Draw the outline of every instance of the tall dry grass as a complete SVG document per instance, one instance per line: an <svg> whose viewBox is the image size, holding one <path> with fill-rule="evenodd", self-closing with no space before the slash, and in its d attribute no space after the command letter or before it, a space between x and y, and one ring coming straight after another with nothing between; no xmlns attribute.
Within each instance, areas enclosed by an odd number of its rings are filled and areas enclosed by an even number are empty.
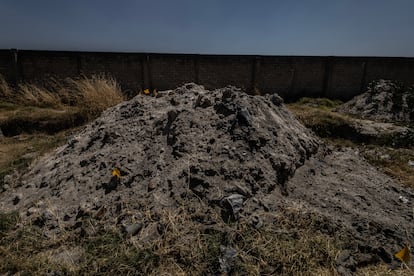
<svg viewBox="0 0 414 276"><path fill-rule="evenodd" d="M61 109L67 107L75 107L79 109L81 113L90 118L98 116L102 111L123 101L124 97L120 88L115 79L101 75L95 75L91 77L84 77L77 79L68 78L61 80L51 78L47 80L41 85L33 83L19 83L16 88L11 88L0 74L0 100L4 102L9 102L20 105L40 107L57 108Z"/></svg>
<svg viewBox="0 0 414 276"><path fill-rule="evenodd" d="M0 75L0 97L3 98L7 98L11 97L12 93L12 89L10 87L7 82L1 74Z"/></svg>
<svg viewBox="0 0 414 276"><path fill-rule="evenodd" d="M49 91L41 87L34 84L19 84L16 93L10 99L16 103L21 103L28 106L45 107L61 107L62 104L60 95Z"/></svg>
<svg viewBox="0 0 414 276"><path fill-rule="evenodd" d="M62 98L64 98L64 96L71 101L89 116L94 116L99 115L102 111L123 101L124 97L120 88L120 87L114 79L102 76L94 76L91 78L83 78L78 80L68 79L67 82L69 86L73 88L73 97L70 97L70 91L66 91Z"/></svg>

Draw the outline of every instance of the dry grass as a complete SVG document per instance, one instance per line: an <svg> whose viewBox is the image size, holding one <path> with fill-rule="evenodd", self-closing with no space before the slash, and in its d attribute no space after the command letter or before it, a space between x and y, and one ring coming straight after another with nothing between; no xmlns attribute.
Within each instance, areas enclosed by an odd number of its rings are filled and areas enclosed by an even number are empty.
<svg viewBox="0 0 414 276"><path fill-rule="evenodd" d="M9 99L17 103L17 101L27 106L45 107L49 107L60 108L62 107L61 97L57 94L49 91L34 84L19 84L15 96Z"/></svg>
<svg viewBox="0 0 414 276"><path fill-rule="evenodd" d="M324 219L297 206L271 213L258 214L263 218L264 226L258 229L251 226L248 217L242 217L240 222L228 224L222 220L219 211L208 214L206 219L216 223L209 225L199 221L205 215L205 203L201 202L182 202L182 206L175 209L166 209L159 212L148 210L144 214L143 222L146 227L135 237L126 237L115 222L109 226L101 221L91 218L84 218L78 232L62 225L58 226L59 234L50 236L35 225L23 224L15 213L0 215L0 274L9 273L41 275L57 273L65 275L213 275L221 273L219 258L223 255L222 247L231 247L237 251L231 271L232 275L336 275L335 260L342 249L346 248L348 239L338 232L322 233ZM116 83L108 79L96 78L65 82L64 86L58 83L50 85L59 91L60 99L49 110L57 108L78 108L93 117L99 113L108 105L112 105L120 101ZM35 157L54 148L65 140L67 132L61 132L52 136L40 134L6 138L0 143L0 174L5 170L23 168ZM406 269L391 271L385 266L379 265L358 270L358 275L408 275ZM31 107L24 111L17 111L14 103L4 103L0 108L7 119L12 114L28 114L48 110L44 107ZM331 108L310 107L308 101L304 109L299 105L293 107L299 112L314 112L306 108L317 109L321 112L318 117L324 117ZM99 92L104 90L111 95L102 100ZM73 93L67 95L68 87L77 87ZM150 235L143 235L150 225L154 226L153 231L147 231ZM348 145L355 146L352 142L345 141ZM77 94L88 95L83 98Z"/></svg>
<svg viewBox="0 0 414 276"><path fill-rule="evenodd" d="M62 80L58 80L51 78L41 85L32 83L22 83L18 85L16 89L12 89L4 80L0 75L0 97L2 101L26 106L43 107L59 109L63 109L68 106L75 106L89 117L93 117L99 115L102 111L123 101L124 97L120 88L116 81L112 78L100 75L96 75L89 78L84 77L79 79L73 79L69 78Z"/></svg>
<svg viewBox="0 0 414 276"><path fill-rule="evenodd" d="M42 155L53 150L66 141L67 136L71 134L75 129L60 132L53 135L41 134L38 133L33 135L22 135L14 137L5 137L0 142L0 192L4 182L4 176L16 172L22 172L28 167L33 160Z"/></svg>
<svg viewBox="0 0 414 276"><path fill-rule="evenodd" d="M0 263L0 273L25 271L31 274L44 274L52 272L59 272L74 275L80 274L131 275L213 275L221 274L219 258L223 255L222 247L231 247L238 251L231 264L231 274L236 275L335 275L335 259L342 246L339 237L332 237L318 231L320 219L317 215L298 209L286 209L275 215L263 214L267 222L262 228L256 229L249 225L246 218L237 223L227 224L222 221L219 214L211 213L211 218L218 219L217 223L208 226L197 221L203 205L199 205L195 211L188 212L190 206L185 206L172 210L165 210L160 213L147 212L144 221L147 226L155 225L155 235L144 235L145 227L138 236L125 237L115 225L106 228L98 221L88 218L83 221L83 236L66 232L63 227L59 235L47 238L37 227L28 225L24 227L10 227L0 238L0 257L8 261ZM73 258L63 262L59 253L63 251ZM77 256L76 252L81 252L81 256ZM195 208L193 202L190 207ZM74 248L78 248L74 254Z"/></svg>
<svg viewBox="0 0 414 276"><path fill-rule="evenodd" d="M400 267L402 268L391 270L388 266L384 264L379 264L381 265L371 266L367 266L369 267L362 268L357 271L356 275L361 276L413 276L414 274L413 270L410 269L406 267Z"/></svg>
<svg viewBox="0 0 414 276"><path fill-rule="evenodd" d="M383 147L375 146L369 145L371 146L359 147L361 154L368 162L375 166L380 168L383 172L396 179L401 183L406 186L414 189L414 167L409 165L409 161L414 161L414 148L405 149L401 148L399 149L395 149L388 147Z"/></svg>
<svg viewBox="0 0 414 276"><path fill-rule="evenodd" d="M42 85L26 83L22 83L15 87L10 87L0 74L0 128L7 137L0 139L0 190L3 184L4 176L16 170L19 171L24 170L33 159L62 143L68 132L64 130L75 128L99 116L102 111L123 101L124 97L118 85L114 79L101 76L94 76L89 78L58 80L51 78Z"/></svg>
<svg viewBox="0 0 414 276"><path fill-rule="evenodd" d="M339 102L334 102L324 99L310 99L304 98L298 102L288 105L289 108L305 126L311 129L328 143L340 147L351 147L357 149L364 158L371 164L397 180L404 185L409 187L414 188L414 167L407 165L410 160L414 161L414 149L411 141L399 141L392 137L382 139L378 139L377 144L367 144L355 131L351 126L350 122L351 118L345 115L333 112ZM394 145L398 146L398 148L391 147Z"/></svg>
<svg viewBox="0 0 414 276"><path fill-rule="evenodd" d="M124 101L124 97L119 86L115 80L111 78L106 78L102 76L95 76L91 78L85 78L78 80L69 79L68 84L74 88L74 98L70 99L74 105L80 108L89 117L94 117L100 114L104 110L121 102ZM70 93L66 93L67 96Z"/></svg>
<svg viewBox="0 0 414 276"><path fill-rule="evenodd" d="M0 73L0 97L3 98L10 98L12 95L12 90L11 88L2 75Z"/></svg>
<svg viewBox="0 0 414 276"><path fill-rule="evenodd" d="M305 126L313 130L317 134L322 137L326 137L339 136L350 131L351 127L350 119L347 116L331 111L337 106L339 102L334 102L327 99L312 99L305 98L296 103L289 104L288 107L298 118Z"/></svg>

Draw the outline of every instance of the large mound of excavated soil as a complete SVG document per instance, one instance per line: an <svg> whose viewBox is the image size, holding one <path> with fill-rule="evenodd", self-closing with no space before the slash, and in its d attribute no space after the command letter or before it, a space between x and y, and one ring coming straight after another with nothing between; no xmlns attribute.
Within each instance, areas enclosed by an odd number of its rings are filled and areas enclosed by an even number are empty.
<svg viewBox="0 0 414 276"><path fill-rule="evenodd" d="M407 89L401 84L388 80L380 80L370 83L366 92L353 98L353 99L342 105L338 109L339 112L360 116L361 118L385 121L394 121L408 123L414 122L414 91L412 87Z"/></svg>
<svg viewBox="0 0 414 276"><path fill-rule="evenodd" d="M114 224L127 229L133 219L142 221L142 233L147 233L153 225L147 225L144 218L137 215L149 210L159 212L194 202L203 202L203 213L198 215L200 223L210 225L219 219L236 224L241 217L250 219L258 228L264 219L261 214L274 212L287 205L298 204L326 218L326 223L320 226L328 233L343 231L353 245L338 258L338 271L344 273L358 266L380 261L393 262L393 253L401 248L406 240L413 241L413 191L404 188L366 163L358 154L349 150L336 151L325 146L285 108L281 98L276 95L250 96L232 87L209 91L200 86L189 84L177 89L158 93L157 97L139 96L108 110L99 118L69 140L65 146L37 161L25 175L8 185L12 187L0 195L0 211L19 210L24 219L51 233L59 233L63 229L76 229L77 222L85 216L98 217L104 223ZM111 175L113 168L119 168L121 176L119 181ZM221 217L210 215L217 212Z"/></svg>

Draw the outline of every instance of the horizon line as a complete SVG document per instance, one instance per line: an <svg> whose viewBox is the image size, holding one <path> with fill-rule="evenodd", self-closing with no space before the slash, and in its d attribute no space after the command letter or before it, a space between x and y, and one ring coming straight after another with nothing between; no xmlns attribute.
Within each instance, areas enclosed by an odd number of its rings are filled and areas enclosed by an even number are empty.
<svg viewBox="0 0 414 276"><path fill-rule="evenodd" d="M177 55L200 56L231 56L238 57L236 56L255 57L315 57L338 58L395 58L410 59L414 59L414 56L383 56L375 55L371 56L367 55L313 55L287 54L230 54L208 53L199 53L177 52L162 52L140 51L118 51L96 50L98 51L90 50L64 50L36 49L13 48L0 48L0 52L9 51L13 51L20 52L18 51L35 52L42 52L81 53L108 54L126 54L149 55Z"/></svg>

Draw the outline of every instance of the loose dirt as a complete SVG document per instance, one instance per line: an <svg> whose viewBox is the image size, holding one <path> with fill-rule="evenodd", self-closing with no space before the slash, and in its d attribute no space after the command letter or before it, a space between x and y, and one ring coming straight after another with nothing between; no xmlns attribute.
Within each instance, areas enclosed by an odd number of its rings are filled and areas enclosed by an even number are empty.
<svg viewBox="0 0 414 276"><path fill-rule="evenodd" d="M407 88L403 85L389 80L379 80L370 83L366 92L353 98L353 99L342 105L338 109L339 112L355 115L363 118L377 120L392 122L397 122L410 123L414 122L414 91L412 87Z"/></svg>
<svg viewBox="0 0 414 276"><path fill-rule="evenodd" d="M146 222L145 213L149 210L160 215L165 210L202 204L203 210L196 216L202 225L213 225L220 220L233 225L243 218L250 221L252 227L260 228L269 221L266 214L277 212L288 206L297 206L318 214L322 218L317 221L322 232L332 235L340 234L347 245L337 260L337 271L342 274L350 273L359 267L380 262L396 264L393 254L403 247L405 242L413 242L413 211L414 191L405 188L367 163L352 149L337 149L326 145L300 123L285 107L281 98L276 95L252 96L232 87L209 91L195 84L188 84L173 90L160 92L154 97L141 95L108 110L70 139L67 144L35 162L27 173L22 176L8 179L8 189L0 194L0 208L2 212L19 211L24 221L41 227L47 235L58 235L68 231L79 231L83 217L90 217L139 237L142 242L159 238L160 227ZM120 178L111 174L116 167L120 171Z"/></svg>

